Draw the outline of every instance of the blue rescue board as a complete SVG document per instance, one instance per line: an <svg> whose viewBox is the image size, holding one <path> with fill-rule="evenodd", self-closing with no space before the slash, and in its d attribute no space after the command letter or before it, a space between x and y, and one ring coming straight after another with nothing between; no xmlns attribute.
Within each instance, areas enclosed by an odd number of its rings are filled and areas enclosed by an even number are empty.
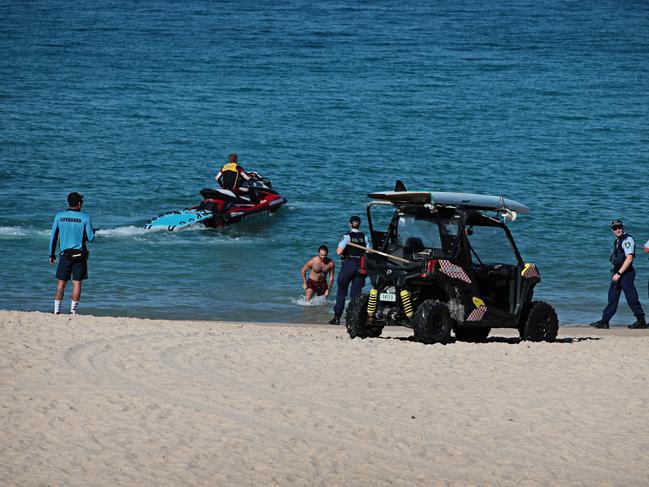
<svg viewBox="0 0 649 487"><path fill-rule="evenodd" d="M146 229L165 229L169 231L178 231L205 221L215 216L212 212L207 210L185 209L186 210L175 211L161 214L147 222L144 227Z"/></svg>

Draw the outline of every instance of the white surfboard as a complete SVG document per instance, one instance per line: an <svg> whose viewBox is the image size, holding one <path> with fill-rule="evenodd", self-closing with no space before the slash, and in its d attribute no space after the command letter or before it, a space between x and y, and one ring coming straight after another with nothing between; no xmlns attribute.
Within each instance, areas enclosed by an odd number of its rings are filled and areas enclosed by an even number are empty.
<svg viewBox="0 0 649 487"><path fill-rule="evenodd" d="M379 200L386 200L395 203L430 203L442 206L461 206L478 209L487 210L508 210L527 215L530 211L527 206L517 201L499 196L467 193L447 192L402 191L404 192L386 191L384 192L377 192L368 194L368 197Z"/></svg>

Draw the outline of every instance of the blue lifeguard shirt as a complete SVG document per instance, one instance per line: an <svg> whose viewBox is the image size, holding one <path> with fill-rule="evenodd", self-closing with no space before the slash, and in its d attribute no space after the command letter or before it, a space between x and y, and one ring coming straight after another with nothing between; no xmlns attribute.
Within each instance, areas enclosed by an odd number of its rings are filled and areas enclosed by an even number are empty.
<svg viewBox="0 0 649 487"><path fill-rule="evenodd" d="M57 240L60 240L60 247L61 253L68 249L83 249L86 241L90 242L94 240L94 231L89 217L86 213L77 210L67 209L56 214L52 227L49 247L50 251L50 257L55 257L56 253Z"/></svg>

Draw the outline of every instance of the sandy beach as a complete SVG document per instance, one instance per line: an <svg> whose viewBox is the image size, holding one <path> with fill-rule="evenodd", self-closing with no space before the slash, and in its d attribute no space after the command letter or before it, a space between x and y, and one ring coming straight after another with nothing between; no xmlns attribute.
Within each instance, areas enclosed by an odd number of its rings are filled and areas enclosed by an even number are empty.
<svg viewBox="0 0 649 487"><path fill-rule="evenodd" d="M497 329L487 343L425 346L408 340L409 329L386 329L385 339L349 340L343 327L297 325L167 321L49 314L2 311L0 317L2 349L0 379L1 434L0 453L0 484L6 486L231 485L649 485L649 334L648 330L561 328L558 343L520 343L513 333Z"/></svg>

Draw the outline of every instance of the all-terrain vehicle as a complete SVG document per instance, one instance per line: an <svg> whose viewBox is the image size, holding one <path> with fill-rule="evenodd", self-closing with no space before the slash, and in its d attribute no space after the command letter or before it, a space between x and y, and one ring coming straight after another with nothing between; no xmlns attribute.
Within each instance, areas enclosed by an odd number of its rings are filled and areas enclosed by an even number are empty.
<svg viewBox="0 0 649 487"><path fill-rule="evenodd" d="M504 220L514 220L518 213L527 214L529 210L524 204L497 196L460 193L406 191L403 183L397 182L397 191L371 193L367 211L373 251L366 254L366 267L373 289L351 301L346 311L346 327L351 338L379 337L385 325L399 325L413 328L415 340L424 343L447 343L452 340L452 332L459 341L485 341L492 328L517 328L523 341L554 341L558 332L558 320L554 308L546 302L533 300L534 287L541 281L539 271L534 264L524 262ZM395 208L386 230L381 232L373 227L372 210L385 204Z"/></svg>

